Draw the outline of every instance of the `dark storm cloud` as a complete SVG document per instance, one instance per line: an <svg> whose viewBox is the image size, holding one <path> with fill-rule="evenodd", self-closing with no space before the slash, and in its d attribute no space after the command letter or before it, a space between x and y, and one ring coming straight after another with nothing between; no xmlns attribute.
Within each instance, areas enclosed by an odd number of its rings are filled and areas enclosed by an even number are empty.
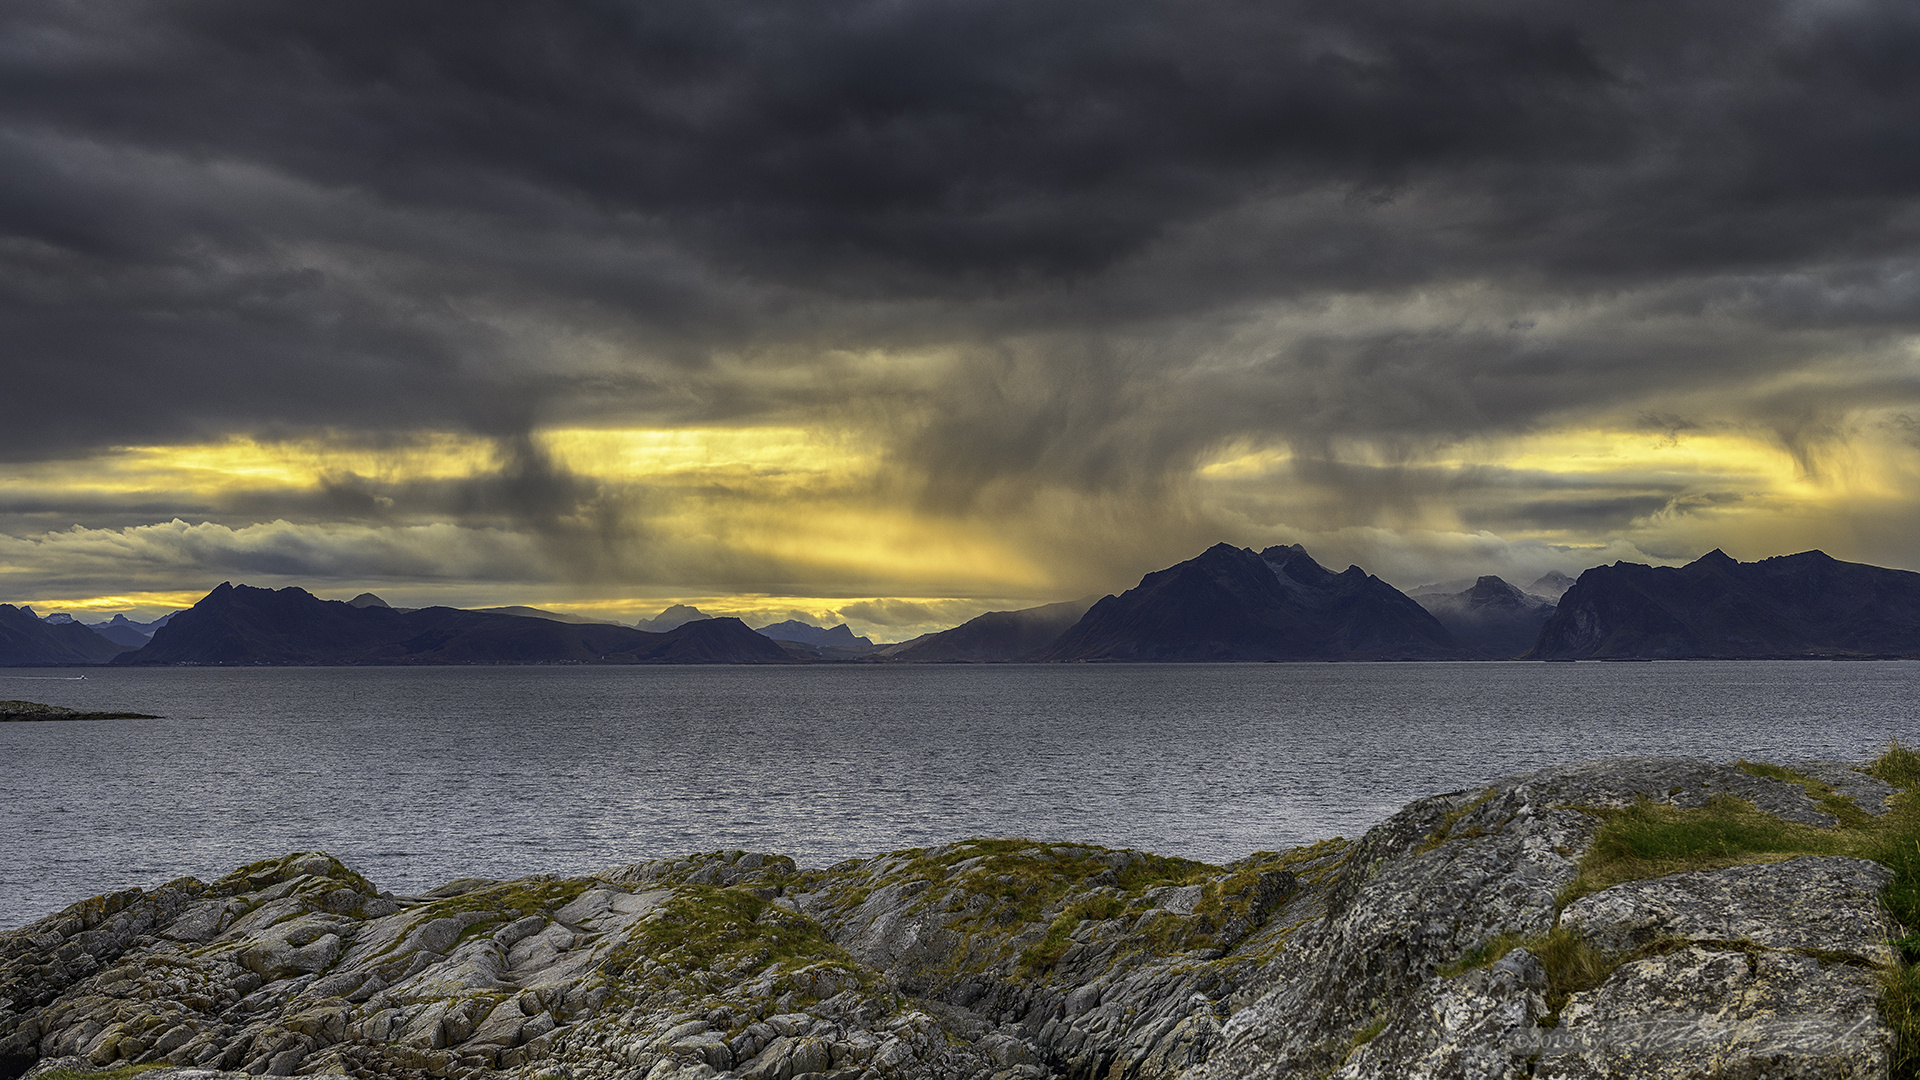
<svg viewBox="0 0 1920 1080"><path fill-rule="evenodd" d="M1342 183L1363 203L1442 177L1502 207L1479 224L1483 243L1516 245L1561 266L1644 274L1648 259L1711 267L1852 246L1920 176L1920 149L1910 137L1920 20L1909 5L1570 5L1093 0L1053 3L666 3L638 4L184 4L149 8L152 25L120 30L120 49L39 65L17 97L27 118L184 153L266 162L321 183L365 187L397 200L525 215L528 189L580 194L605 212L672 218L682 240L753 273L819 274L823 267L925 272L919 288L944 289L955 276L1092 273L1138 251L1169 227L1263 193Z"/></svg>
<svg viewBox="0 0 1920 1080"><path fill-rule="evenodd" d="M99 19L74 41L18 50L10 90L23 118L186 153L264 161L323 183L369 187L393 198L519 212L518 184L577 192L612 210L690 216L696 230L733 243L752 264L787 243L810 274L832 247L937 273L1094 270L1149 240L1167 223L1240 199L1252 185L1323 182L1330 171L1384 191L1424 163L1588 151L1622 137L1606 71L1573 21L1459 7L1217 3L693 3L638 4L348 3L325 5L197 3L137 7L124 25L62 5L40 16ZM29 41L38 21L23 12L16 32Z"/></svg>
<svg viewBox="0 0 1920 1080"><path fill-rule="evenodd" d="M951 346L959 358L899 447L929 507L962 507L998 482L1024 477L1105 491L1156 492L1227 438L1264 437L1310 459L1346 434L1396 441L1405 453L1473 430L1518 430L1568 410L1758 380L1846 350L1872 355L1917 323L1914 196L1920 185L1920 10L1909 3L1619 3L1144 0L918 2L264 3L230 0L99 6L22 0L0 12L0 312L15 419L0 433L0 452L18 457L281 423L373 428L461 427L513 438L546 415L593 412L674 419L793 414L892 389L855 377L762 383L753 373L803 365L814 348ZM529 520L573 520L605 495L524 455L467 513L520 506ZM1375 303L1353 324L1237 338L1250 309L1345 294ZM1394 303L1476 283L1512 321L1397 326ZM376 513L363 492L332 492L348 516ZM1819 430L1820 418L1782 417L1781 430ZM719 353L745 358L733 376L709 366Z"/></svg>

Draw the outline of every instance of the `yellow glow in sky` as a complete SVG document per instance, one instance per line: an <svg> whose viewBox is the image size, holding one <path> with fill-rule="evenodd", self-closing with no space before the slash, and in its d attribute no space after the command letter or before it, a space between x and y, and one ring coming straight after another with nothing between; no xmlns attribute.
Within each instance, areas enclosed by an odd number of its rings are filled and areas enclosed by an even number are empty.
<svg viewBox="0 0 1920 1080"><path fill-rule="evenodd" d="M1736 432L1677 433L1669 437L1640 431L1575 430L1537 434L1490 447L1484 458L1510 469L1553 475L1711 485L1788 504L1819 505L1837 501L1886 498L1902 492L1913 454L1882 447L1866 454L1850 443L1821 447L1817 467L1812 470L1776 439Z"/></svg>
<svg viewBox="0 0 1920 1080"><path fill-rule="evenodd" d="M744 475L771 477L792 474L833 477L868 471L875 465L871 453L855 447L848 438L799 427L762 427L752 428L622 429L551 429L538 432L534 439L557 463L577 474L607 479L656 480L687 476Z"/></svg>
<svg viewBox="0 0 1920 1080"><path fill-rule="evenodd" d="M32 600L39 611L146 611L191 605L205 590L161 587L199 577L271 584L243 566L288 566L278 578L331 596L330 581L417 581L438 600L463 606L521 603L596 614L625 607L623 622L658 611L676 596L750 617L806 611L824 619L849 603L918 596L944 619L965 596L1013 607L1130 586L1129 572L1167 566L1218 539L1257 544L1364 529L1566 545L1568 550L1614 545L1671 553L1745 544L1744 558L1820 545L1838 549L1900 535L1913 490L1920 489L1920 451L1893 421L1862 418L1847 437L1793 452L1767 433L1717 428L1659 432L1591 424L1411 451L1353 440L1333 443L1331 461L1354 471L1312 470L1285 445L1232 444L1194 469L1175 504L1033 484L984 509L941 511L918 504L885 447L846 429L787 425L664 429L558 428L534 431L531 442L557 468L599 485L576 517L526 524L503 514L475 521L444 520L459 497L409 499L397 486L493 479L514 463L504 444L478 436L438 432L384 446L323 434L282 441L245 437L185 446L125 447L84 460L27 465L0 472L0 495L28 502L84 494L109 507L113 499L201 501L195 519L151 537L120 536L121 525L15 539L16 581L31 580L29 561L71 559L61 582L100 576L103 596L87 597L60 583L60 598ZM341 531L301 513L327 501L258 501L263 494L308 492L352 476L386 504L381 517ZM1090 545L1121 554L1088 573ZM649 611L603 596L658 595ZM1431 577L1414 553L1401 573Z"/></svg>
<svg viewBox="0 0 1920 1080"><path fill-rule="evenodd" d="M428 434L391 447L369 447L346 440L311 439L276 441L239 437L202 445L122 447L86 460L47 462L12 468L0 475L0 493L55 492L101 496L159 493L208 499L235 492L281 489L306 489L350 475L382 483L463 479L497 471L504 460L493 440L447 433Z"/></svg>
<svg viewBox="0 0 1920 1080"><path fill-rule="evenodd" d="M454 481L498 473L509 459L494 440L444 431L422 435L391 446L373 446L322 436L282 441L237 437L206 444L124 447L86 460L43 463L14 468L0 476L0 493L60 492L102 495L164 492L208 498L241 491L312 488L350 476L378 484ZM580 476L604 480L661 482L757 479L766 481L846 477L872 470L873 455L853 448L848 439L794 427L649 430L553 429L536 432L533 441L560 466Z"/></svg>
<svg viewBox="0 0 1920 1080"><path fill-rule="evenodd" d="M28 604L41 616L59 612L71 612L77 617L91 613L99 613L105 618L115 613L135 611L151 611L159 613L148 617L154 618L168 610L188 608L204 597L205 591L180 591L174 590L74 598L43 598L20 602Z"/></svg>
<svg viewBox="0 0 1920 1080"><path fill-rule="evenodd" d="M341 440L262 441L240 437L219 443L172 448L160 447L130 448L127 453L136 469L140 466L235 479L249 483L303 486L323 477L350 474L381 482L460 479L498 470L503 460L492 440L450 433L429 433L391 447L368 447Z"/></svg>
<svg viewBox="0 0 1920 1080"><path fill-rule="evenodd" d="M1566 475L1703 475L1748 477L1775 487L1796 483L1798 470L1791 455L1778 445L1733 433L1658 435L1642 431L1576 430L1541 433L1488 445L1474 458L1462 457L1444 464L1499 464L1511 469Z"/></svg>
<svg viewBox="0 0 1920 1080"><path fill-rule="evenodd" d="M341 445L318 439L278 442L243 438L179 447L129 447L82 462L52 463L13 469L0 478L0 489L57 489L107 494L158 490L209 495L244 489L307 488L348 475L384 484L459 480L495 473L507 459L493 441L478 437L438 432L392 447ZM879 455L846 434L783 426L754 428L622 429L546 429L533 439L560 467L580 476L611 481L667 484L747 482L764 494L784 493L791 486L856 480L878 469ZM1811 477L1778 442L1735 432L1680 433L1671 437L1642 430L1574 429L1463 443L1417 463L1424 467L1457 468L1489 466L1561 476L1636 478L1712 478L1806 498L1833 491L1835 485L1886 492L1892 479L1860 467ZM1196 470L1200 480L1235 481L1271 475L1293 461L1290 450L1240 446L1223 452ZM840 542L865 543L860 526L840 511L820 528ZM1353 446L1337 455L1356 464L1380 464L1371 447Z"/></svg>
<svg viewBox="0 0 1920 1080"><path fill-rule="evenodd" d="M1830 468L1811 475L1789 450L1770 438L1734 432L1658 434L1642 430L1592 429L1547 431L1504 439L1467 441L1404 464L1423 468L1458 469L1493 467L1548 476L1620 481L1703 482L1800 499L1893 494L1900 486L1893 474L1905 475L1895 461L1880 455L1831 457ZM1233 446L1200 467L1197 475L1206 480L1233 481L1273 476L1293 463L1294 455L1288 449ZM1354 446L1336 450L1336 459L1349 464L1376 466L1391 463L1370 446Z"/></svg>

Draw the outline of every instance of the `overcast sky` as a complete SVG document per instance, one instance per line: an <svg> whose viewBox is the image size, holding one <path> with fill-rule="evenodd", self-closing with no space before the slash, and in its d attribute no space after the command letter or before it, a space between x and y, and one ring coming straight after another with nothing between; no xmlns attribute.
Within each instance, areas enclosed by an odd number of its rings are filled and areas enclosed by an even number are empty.
<svg viewBox="0 0 1920 1080"><path fill-rule="evenodd" d="M1401 586L1494 572L1517 582L1615 560L1682 562L1717 546L1745 560L1819 547L1839 557L1920 570L1920 5L1889 2L1422 0L647 0L583 3L10 0L0 8L0 600L52 609L158 612L228 580L414 603L530 603L637 618L678 599L765 619L795 613L893 639L996 608L1116 591L1213 543L1299 543L1336 570L1353 561Z"/></svg>

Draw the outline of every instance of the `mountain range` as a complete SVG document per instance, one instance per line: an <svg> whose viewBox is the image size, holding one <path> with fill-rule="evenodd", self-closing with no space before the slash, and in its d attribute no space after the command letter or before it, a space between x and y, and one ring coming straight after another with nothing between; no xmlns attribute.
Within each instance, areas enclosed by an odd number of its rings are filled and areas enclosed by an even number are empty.
<svg viewBox="0 0 1920 1080"><path fill-rule="evenodd" d="M27 666L105 663L128 648L75 621L49 623L35 616L31 609L0 604L0 666Z"/></svg>
<svg viewBox="0 0 1920 1080"><path fill-rule="evenodd" d="M190 609L176 615L144 648L112 658L115 664L323 665L561 663L791 663L794 659L777 644L730 618L697 621L660 634L603 623L569 623L517 615L436 607L404 611L378 605L322 600L299 588L272 590L223 583Z"/></svg>
<svg viewBox="0 0 1920 1080"><path fill-rule="evenodd" d="M147 624L130 620L123 614L115 614L112 619L105 622L87 624L94 632L114 643L130 648L138 648L150 641L153 633L171 619L171 613Z"/></svg>
<svg viewBox="0 0 1920 1080"><path fill-rule="evenodd" d="M1546 622L1530 655L1536 659L1779 658L1873 658L1920 657L1920 574L1836 560L1817 550L1741 564L1717 549L1682 567L1658 567L1623 562L1584 571Z"/></svg>
<svg viewBox="0 0 1920 1080"><path fill-rule="evenodd" d="M754 631L739 620L677 604L634 628L530 607L395 609L370 592L346 602L322 600L299 588L271 590L224 583L191 608L144 625L121 617L91 628L62 613L41 620L29 609L0 604L0 666L115 664L774 664L804 662L1108 662L1359 660L1920 657L1920 574L1834 560L1818 550L1741 564L1717 550L1681 568L1622 563L1588 569L1576 581L1550 574L1523 590L1495 576L1422 587L1411 597L1355 565L1337 573L1320 566L1298 545L1255 550L1220 544L1187 561L1150 573L1121 594L984 614L948 630L880 647L841 624L827 629L792 619Z"/></svg>
<svg viewBox="0 0 1920 1080"><path fill-rule="evenodd" d="M41 617L29 606L20 606L19 611L49 626L83 625L108 641L125 649L139 648L150 640L153 632L169 620L173 613L168 613L153 621L144 623L131 620L123 613L101 622L83 623L69 612L55 612ZM81 642L84 650L90 652L98 649L98 645L79 637L73 637L71 631L62 631L70 640Z"/></svg>

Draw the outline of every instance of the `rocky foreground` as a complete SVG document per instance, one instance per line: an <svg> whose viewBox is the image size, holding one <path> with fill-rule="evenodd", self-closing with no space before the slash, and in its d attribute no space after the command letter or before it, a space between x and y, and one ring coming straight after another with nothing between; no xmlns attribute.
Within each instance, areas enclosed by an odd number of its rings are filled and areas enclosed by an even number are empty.
<svg viewBox="0 0 1920 1080"><path fill-rule="evenodd" d="M586 877L454 881L423 896L391 896L326 854L298 854L249 866L209 885L192 879L102 896L0 938L0 1077L163 1062L148 1080L230 1074L788 1080L1316 1077L1878 1077L1895 1067L1897 1010L1882 998L1904 931L1882 910L1888 867L1850 855L1726 855L1708 868L1593 887L1594 857L1607 828L1721 812L1839 852L1904 808L1905 793L1859 770L1829 765L1763 770L1674 759L1634 759L1548 770L1415 802L1359 840L1256 855L1225 867L1083 845L983 840L802 870L785 857L729 852L633 864Z"/></svg>

